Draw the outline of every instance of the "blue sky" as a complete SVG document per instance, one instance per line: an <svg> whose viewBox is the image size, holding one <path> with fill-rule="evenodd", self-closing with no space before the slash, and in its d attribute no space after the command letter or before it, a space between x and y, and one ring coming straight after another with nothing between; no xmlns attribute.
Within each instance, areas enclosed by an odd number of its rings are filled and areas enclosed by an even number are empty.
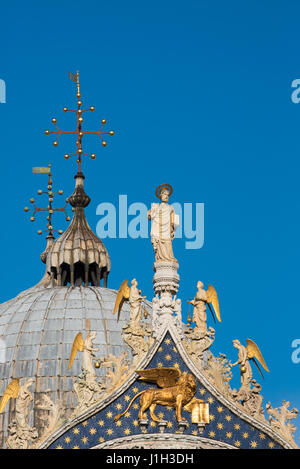
<svg viewBox="0 0 300 469"><path fill-rule="evenodd" d="M149 206L155 200L154 191L158 183L167 182L174 186L173 202L205 203L205 243L200 250L185 250L185 240L175 240L174 251L180 263L181 284L179 294L183 301L184 317L187 312L186 301L195 294L197 280L213 284L218 291L221 307L222 323L218 324L213 353L223 352L234 362L237 356L231 340L238 338L244 344L248 337L258 343L271 372L262 381L264 400L278 407L284 398L300 409L299 379L300 365L292 362L292 341L300 337L299 265L300 261L299 183L300 161L300 106L291 102L292 80L300 78L299 25L300 4L296 1L208 1L200 0L147 2L133 1L53 1L49 3L12 1L1 9L1 59L0 76L7 86L7 103L0 105L2 231L1 236L2 279L1 302L40 281L44 268L39 258L46 241L35 232L44 226L42 216L32 225L22 209L45 183L45 175L32 175L31 168L52 163L55 185L69 195L73 190L76 165L74 160L65 161L62 155L73 150L73 139L65 138L56 149L42 132L51 126L51 118L56 117L63 128L72 128L73 117L62 113L62 107L75 105L74 85L68 80L66 72L80 70L83 103L97 108L84 122L92 130L97 129L100 119L105 118L116 134L105 149L91 136L86 148L97 155L96 161L84 161L85 187L92 200L87 212L89 224L95 230L99 218L96 214L96 206L102 202L118 203L118 194L128 194L128 203L143 202ZM136 277L147 298L152 299L152 247L149 239L109 239L105 241L113 262L108 286L116 289L125 278ZM63 216L57 216L55 226L64 229L66 225ZM238 385L238 368L233 382ZM300 430L295 438L299 445Z"/></svg>

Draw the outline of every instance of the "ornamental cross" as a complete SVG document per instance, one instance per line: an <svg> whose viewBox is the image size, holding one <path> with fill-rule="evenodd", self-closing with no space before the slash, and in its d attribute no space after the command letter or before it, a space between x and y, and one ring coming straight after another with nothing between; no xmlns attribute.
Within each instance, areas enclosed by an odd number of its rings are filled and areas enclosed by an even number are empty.
<svg viewBox="0 0 300 469"><path fill-rule="evenodd" d="M78 70L76 74L69 73L69 78L76 83L77 87L77 110L73 109L63 108L63 112L73 112L76 114L77 122L77 126L75 130L62 130L58 127L56 118L52 118L52 122L55 126L57 130L53 131L46 130L45 133L46 135L53 134L57 134L56 140L52 144L57 147L59 137L64 134L76 134L77 136L76 144L77 148L75 153L71 154L64 154L65 160L73 156L77 155L78 171L81 174L81 164L83 155L95 159L96 155L94 153L90 154L85 153L82 148L82 139L84 135L88 134L92 135L97 135L101 138L104 148L107 144L102 135L114 135L114 131L103 131L103 128L106 123L106 119L102 119L101 126L99 130L93 131L87 131L82 129L83 117L82 118L83 113L89 111L93 112L95 109L94 105L86 109L81 109L82 103L80 90L79 75Z"/></svg>
<svg viewBox="0 0 300 469"><path fill-rule="evenodd" d="M66 219L66 221L70 221L70 217L69 217L67 212L73 209L67 209L68 203L62 208L53 208L52 204L54 199L54 195L62 195L64 191L60 190L53 193L53 183L51 171L51 164L47 167L37 167L33 168L33 173L46 173L49 175L48 180L47 191L39 190L37 191L39 195L46 194L48 195L48 204L47 208L40 208L35 205L35 199L31 197L30 201L34 208L25 207L24 210L26 212L33 211L33 215L30 219L30 221L34 222L36 213L45 211L48 212L47 221L48 221L46 230L38 230L38 234L48 232L48 236L53 236L53 232L56 232L62 235L63 231L61 230L54 230L52 224L52 216L55 211L64 212Z"/></svg>

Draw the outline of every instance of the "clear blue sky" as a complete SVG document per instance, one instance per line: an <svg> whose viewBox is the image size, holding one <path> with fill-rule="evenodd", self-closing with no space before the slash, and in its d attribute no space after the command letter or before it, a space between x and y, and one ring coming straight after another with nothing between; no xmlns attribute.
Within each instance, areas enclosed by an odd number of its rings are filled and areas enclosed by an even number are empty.
<svg viewBox="0 0 300 469"><path fill-rule="evenodd" d="M1 301L5 301L39 281L44 269L39 258L46 241L35 233L43 227L42 218L31 225L22 209L45 183L45 176L31 174L31 166L42 166L52 162L55 183L69 195L74 185L75 161L64 161L63 154L72 151L73 143L66 137L56 149L42 132L51 126L51 118L55 116L64 128L71 128L74 120L61 109L74 104L74 85L67 79L67 72L80 70L84 104L96 106L96 112L85 121L93 131L104 116L116 133L104 150L92 136L87 148L98 155L95 161L88 160L83 167L86 177L85 188L93 200L86 211L90 225L95 230L98 219L96 208L101 201L117 203L118 194L127 194L129 203L139 201L149 205L155 199L154 190L159 183L168 182L174 186L173 201L205 203L205 244L201 250L185 250L183 239L174 242L174 251L180 262L181 287L179 293L186 313L186 300L194 295L197 280L213 284L218 291L223 322L217 328L214 353L223 352L235 362L237 352L231 341L237 337L244 343L248 337L257 342L271 371L262 383L265 400L278 407L284 398L300 409L299 378L300 366L291 362L291 342L300 336L299 266L300 262L299 180L300 166L300 106L291 102L292 80L300 78L299 29L300 4L296 1L220 1L198 0L176 1L85 1L19 2L13 1L1 6L1 57L0 78L6 81L8 103L0 105L2 231L0 235L2 250ZM148 298L152 298L152 248L150 240L106 240L113 264L108 285L116 289L125 278L136 277ZM57 217L56 228L65 228L65 219ZM239 376L235 369L235 384Z"/></svg>

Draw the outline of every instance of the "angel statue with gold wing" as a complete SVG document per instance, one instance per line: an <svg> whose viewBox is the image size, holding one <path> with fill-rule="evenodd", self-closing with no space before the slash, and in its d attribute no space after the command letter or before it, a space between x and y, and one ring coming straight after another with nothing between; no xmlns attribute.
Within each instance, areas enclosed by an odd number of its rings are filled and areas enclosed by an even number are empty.
<svg viewBox="0 0 300 469"><path fill-rule="evenodd" d="M250 362L252 360L258 369L263 378L263 374L257 362L258 361L263 368L269 373L269 370L259 349L256 343L251 340L252 339L247 339L247 345L246 347L241 344L239 340L235 339L233 342L233 346L238 349L238 359L232 366L240 365L241 383L241 387L239 393L246 389L250 389L253 374Z"/></svg>
<svg viewBox="0 0 300 469"><path fill-rule="evenodd" d="M6 444L9 449L28 449L33 441L37 439L38 433L35 427L31 427L29 423L30 417L30 404L33 399L32 392L28 389L34 384L34 379L30 378L21 386L19 378L14 378L7 387L0 402L0 413L2 413L7 404L10 399L15 399L15 419L11 421L8 430L9 435Z"/></svg>
<svg viewBox="0 0 300 469"><path fill-rule="evenodd" d="M79 332L74 339L69 360L68 369L69 371L71 368L73 363L78 352L82 352L82 370L91 375L92 376L96 376L95 371L94 364L95 356L95 352L99 351L99 349L93 346L93 342L96 337L96 332L89 332L89 333L84 341L81 331Z"/></svg>
<svg viewBox="0 0 300 469"><path fill-rule="evenodd" d="M122 308L125 301L128 301L130 306L130 323L133 325L138 325L142 317L142 304L144 299L146 299L146 296L141 296L141 291L137 287L138 283L135 278L131 282L131 287L128 286L128 280L125 280L121 285L117 294L115 305L113 312L114 315L118 312L117 320L119 320Z"/></svg>
<svg viewBox="0 0 300 469"><path fill-rule="evenodd" d="M215 322L215 317L212 309L210 303L212 304L216 316L219 322L221 322L219 303L217 293L214 287L211 285L209 285L206 291L203 287L203 283L200 281L198 281L197 286L197 292L193 300L187 302L194 306L193 315L192 319L196 324L199 334L204 337L207 331L207 315L206 310L208 305L213 317Z"/></svg>

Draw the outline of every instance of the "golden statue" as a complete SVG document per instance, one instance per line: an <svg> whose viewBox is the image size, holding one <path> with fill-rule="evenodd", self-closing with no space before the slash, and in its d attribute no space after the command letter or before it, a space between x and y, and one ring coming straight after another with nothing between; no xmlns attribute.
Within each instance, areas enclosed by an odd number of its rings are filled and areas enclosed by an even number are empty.
<svg viewBox="0 0 300 469"><path fill-rule="evenodd" d="M253 374L250 362L252 360L260 372L261 376L263 375L259 366L257 360L265 370L269 373L269 370L257 345L251 339L247 339L247 345L246 347L241 344L239 340L233 340L233 346L238 349L239 353L237 362L231 365L233 367L239 364L240 365L241 381L241 390L250 389Z"/></svg>
<svg viewBox="0 0 300 469"><path fill-rule="evenodd" d="M77 352L83 352L82 359L82 369L91 375L95 377L95 372L93 362L95 359L95 352L99 351L99 349L93 347L93 342L96 337L96 332L89 332L89 333L84 341L81 331L79 332L74 339L69 360L68 369L69 370L71 369L72 365L77 354Z"/></svg>
<svg viewBox="0 0 300 469"><path fill-rule="evenodd" d="M156 368L136 371L142 381L156 383L162 389L152 388L147 389L140 392L134 396L127 408L123 413L117 415L114 420L119 420L123 415L127 413L133 402L136 398L140 396L140 408L138 416L141 421L147 419L146 412L149 408L151 419L156 422L161 422L154 412L157 404L165 406L174 407L176 411L176 417L178 422L186 420L182 415L182 408L186 405L193 399L197 389L197 385L194 376L185 372L181 373L180 369L174 368Z"/></svg>
<svg viewBox="0 0 300 469"><path fill-rule="evenodd" d="M209 307L215 321L213 310L210 306L210 302L212 305L216 316L219 322L221 322L219 303L217 293L214 287L211 285L209 285L206 291L203 287L203 283L200 281L198 281L197 286L197 292L194 299L187 302L194 306L193 316L193 320L196 324L199 334L204 337L207 331L207 322L206 305L208 304Z"/></svg>
<svg viewBox="0 0 300 469"><path fill-rule="evenodd" d="M131 287L128 286L128 280L125 280L121 285L117 294L114 308L113 313L114 315L118 310L118 315L117 320L119 320L121 312L122 307L125 301L128 301L130 306L130 323L138 325L143 315L142 304L144 299L146 299L146 296L141 296L141 291L137 287L138 283L136 279L131 280Z"/></svg>

